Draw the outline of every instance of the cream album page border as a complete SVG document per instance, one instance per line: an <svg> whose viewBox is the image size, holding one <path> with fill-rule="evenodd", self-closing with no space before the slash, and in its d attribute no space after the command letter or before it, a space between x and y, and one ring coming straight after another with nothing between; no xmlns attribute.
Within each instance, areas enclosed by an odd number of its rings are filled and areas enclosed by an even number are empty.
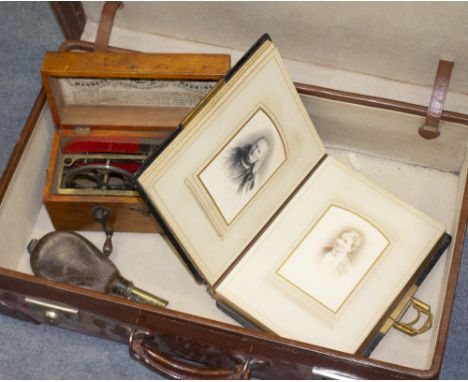
<svg viewBox="0 0 468 382"><path fill-rule="evenodd" d="M325 149L274 46L269 42L255 54L252 61L245 65L207 102L202 111L196 114L168 147L145 171L138 180L151 202L155 205L179 243L208 282L212 285L252 240L276 211L325 154ZM258 104L268 114L282 143L285 159L267 180L250 204L236 218L224 235L220 235L220 229L216 227L210 214L193 191L187 179L193 180L210 160L217 155Z"/></svg>
<svg viewBox="0 0 468 382"><path fill-rule="evenodd" d="M254 318L263 325L279 335L290 338L348 352L355 352L440 238L445 228L431 218L395 197L333 158L327 157L280 214L215 290L221 299L228 301L240 311ZM385 238L390 242L368 267L343 304L334 312L278 274L278 270L296 250L297 246L332 205L341 207L363 216L383 233ZM375 248L383 248L385 240Z"/></svg>

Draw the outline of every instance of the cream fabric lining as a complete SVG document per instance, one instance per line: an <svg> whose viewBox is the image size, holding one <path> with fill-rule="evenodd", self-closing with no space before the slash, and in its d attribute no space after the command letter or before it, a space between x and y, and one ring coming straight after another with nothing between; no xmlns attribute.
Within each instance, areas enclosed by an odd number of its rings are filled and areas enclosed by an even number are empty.
<svg viewBox="0 0 468 382"><path fill-rule="evenodd" d="M294 81L318 86L391 99L422 105L428 105L430 98L438 60L444 57L436 56L426 75L431 86L423 86L416 84L412 81L404 82L390 79L384 76L380 77L364 74L358 71L345 70L334 65L326 66L319 63L290 59L283 53L289 46L276 40L275 35L271 35L284 60L285 65ZM230 47L222 47L217 45L169 37L163 33L159 34L151 34L120 28L117 23L112 30L110 45L130 49L150 52L197 53L222 53L231 55L232 66L266 29L261 31L258 35L254 34L245 42L241 50ZM468 114L468 93L450 91L446 98L445 109ZM94 41L97 29L97 24L89 20L82 35L82 39L88 41ZM459 65L462 61L458 57L454 71L454 77L464 78L460 76ZM306 50L307 46L300 49ZM327 43L327 49L331 46ZM380 51L373 55L379 55Z"/></svg>
<svg viewBox="0 0 468 382"><path fill-rule="evenodd" d="M423 117L391 111L385 111L347 103L322 99L309 96L302 96L302 99L321 138L327 145L371 154L383 158L455 173L459 172L464 160L466 145L467 129L465 125L444 122L440 123L441 135L435 140L424 140L419 136L418 129L424 122Z"/></svg>
<svg viewBox="0 0 468 382"><path fill-rule="evenodd" d="M45 109L38 119L37 126L31 136L11 181L5 196L0 206L0 244L3 249L0 259L0 266L13 269L17 267L19 256L24 251L36 221L42 202L42 190L45 180L47 166L49 162L50 152L53 134L53 124L49 110Z"/></svg>
<svg viewBox="0 0 468 382"><path fill-rule="evenodd" d="M453 234L455 214L459 209L459 196L463 185L457 173L435 170L426 163L413 164L408 161L420 162L424 156L414 161L416 148L423 147L427 142L420 140L417 145L404 145L394 154L409 158L407 163L378 157L373 153L364 153L365 144L353 151L344 148L346 142L341 142L340 136L346 140L346 134L338 134L339 130L336 135L324 137L330 153L345 162L360 168L362 173L377 183L445 224ZM31 274L26 246L31 238L37 238L53 229L45 209L41 205L44 176L48 162L49 148L54 125L46 108L22 158L4 201L0 207L0 242L9 249L0 260L0 266ZM169 308L176 310L230 323L234 322L218 310L203 286L197 285L160 236L155 234L138 234L116 233L114 240L114 251L112 258L121 270L123 275L132 280L140 287L170 300ZM445 291L446 277L451 255L446 253L417 294L428 301L436 315L435 329L419 337L409 338L395 331L390 332L375 351L372 357L417 369L424 369L430 366ZM435 157L439 156L459 140L466 142L466 132L461 131L458 125L446 124L448 141L440 140ZM377 125L365 127L363 137L372 137L372 142L380 142L373 149L386 142L387 138ZM103 233L81 232L100 247L104 239ZM454 162L453 169L462 167L461 153ZM362 116L371 115L377 111L362 107ZM376 113L381 117L387 115L390 119L393 114L383 110ZM341 110L337 108L338 115Z"/></svg>

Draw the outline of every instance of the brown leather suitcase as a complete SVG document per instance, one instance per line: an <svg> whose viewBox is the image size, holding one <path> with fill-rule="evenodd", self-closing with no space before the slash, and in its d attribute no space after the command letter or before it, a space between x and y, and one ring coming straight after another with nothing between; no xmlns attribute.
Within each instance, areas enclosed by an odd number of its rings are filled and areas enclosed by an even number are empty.
<svg viewBox="0 0 468 382"><path fill-rule="evenodd" d="M412 103L297 83L297 88L321 136L328 148L378 182L420 208L447 222L455 241L419 289L418 295L430 302L434 312L434 327L424 339L407 338L397 331L390 332L369 358L339 352L253 330L240 327L215 309L203 287L198 287L156 234L122 234L120 241L122 253L141 241L141 262L134 271L122 267L129 262L122 258L121 266L122 272L144 273L144 256L155 254L160 271L150 277L156 292L167 293L172 305L163 309L31 276L24 265L27 245L31 237L51 228L42 205L42 192L49 155L49 148L54 127L46 103L45 93L41 91L1 180L0 187L0 242L6 243L17 226L22 225L24 234L10 242L11 255L0 262L0 312L36 323L46 323L129 344L131 354L161 374L177 378L263 378L280 379L338 377L378 379L403 378L433 378L438 376L447 335L468 215L467 166L464 159L465 144L468 138L468 114L442 110L451 64L442 61L429 108ZM66 11L67 7L55 4L69 30L80 23ZM181 296L188 294L197 304L184 305ZM92 240L99 242L103 237L86 232ZM68 44L74 46L94 48L92 44ZM414 359L407 356L413 353L419 354ZM436 187L443 181L446 187Z"/></svg>

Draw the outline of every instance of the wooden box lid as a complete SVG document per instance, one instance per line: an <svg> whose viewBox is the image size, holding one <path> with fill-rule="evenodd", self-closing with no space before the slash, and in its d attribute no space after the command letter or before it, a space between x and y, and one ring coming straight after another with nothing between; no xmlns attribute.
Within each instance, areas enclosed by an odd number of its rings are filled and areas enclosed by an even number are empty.
<svg viewBox="0 0 468 382"><path fill-rule="evenodd" d="M97 52L46 52L41 69L43 83L56 127L61 128L90 127L90 128L125 129L131 128L143 130L173 128L179 123L229 69L231 56L223 54L164 54Z"/></svg>

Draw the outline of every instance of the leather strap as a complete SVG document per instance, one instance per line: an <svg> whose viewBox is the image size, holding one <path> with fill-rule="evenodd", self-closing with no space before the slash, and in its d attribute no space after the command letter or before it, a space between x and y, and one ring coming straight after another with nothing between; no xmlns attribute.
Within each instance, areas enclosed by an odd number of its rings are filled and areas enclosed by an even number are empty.
<svg viewBox="0 0 468 382"><path fill-rule="evenodd" d="M104 5L100 15L100 19L96 36L95 51L98 52L105 52L108 47L111 32L115 16L118 9L123 6L123 1L107 1Z"/></svg>
<svg viewBox="0 0 468 382"><path fill-rule="evenodd" d="M448 61L440 60L439 63L433 88L431 99L429 104L425 121L423 125L419 129L419 134L426 139L434 139L440 135L439 125L447 93L454 63Z"/></svg>

